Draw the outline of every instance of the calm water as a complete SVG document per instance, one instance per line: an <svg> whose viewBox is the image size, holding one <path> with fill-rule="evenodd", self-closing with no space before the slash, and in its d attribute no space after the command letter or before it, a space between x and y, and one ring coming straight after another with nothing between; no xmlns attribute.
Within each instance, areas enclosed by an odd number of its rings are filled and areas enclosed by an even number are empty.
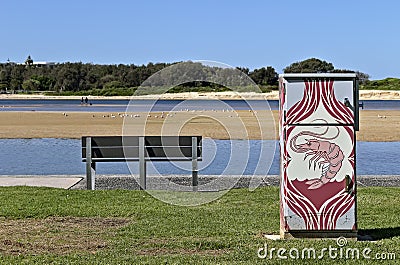
<svg viewBox="0 0 400 265"><path fill-rule="evenodd" d="M92 105L81 105L79 100L8 100L0 99L0 111L79 111L102 112L124 112L129 104L129 100L91 100ZM263 110L268 109L265 100L251 100L247 101L241 100L167 100L160 100L156 101L150 100L136 100L131 102L131 109L129 110L140 112L149 110L149 105L152 105L151 111L164 111L179 110L182 108L192 110L220 110L224 109L245 110L253 109L254 110ZM400 110L400 100L364 100L364 109L373 110ZM271 109L278 110L278 100L267 100Z"/></svg>
<svg viewBox="0 0 400 265"><path fill-rule="evenodd" d="M77 174L85 174L85 167L81 160L81 140L63 139L54 139L0 139L0 175L28 175ZM268 165L265 161L270 160L274 151L273 162L268 174L279 174L279 159L276 141L264 141L256 140L246 141L236 140L231 142L226 140L207 140L203 140L203 161L199 163L200 174L223 175L253 174L262 175L267 174ZM395 175L400 174L400 166L398 152L400 148L400 142L357 142L357 175ZM188 174L192 163L178 163L172 164L164 162L152 164L148 162L148 174L158 173L163 174ZM102 174L130 174L129 168L124 163L98 163L97 173ZM133 174L138 174L138 163L132 163ZM267 151L259 161L259 155L261 150ZM233 157L229 160L231 153Z"/></svg>

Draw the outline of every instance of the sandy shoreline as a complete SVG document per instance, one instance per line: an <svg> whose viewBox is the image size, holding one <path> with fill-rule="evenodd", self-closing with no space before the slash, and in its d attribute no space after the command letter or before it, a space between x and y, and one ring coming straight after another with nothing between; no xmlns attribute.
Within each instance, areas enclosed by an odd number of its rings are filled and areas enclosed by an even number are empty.
<svg viewBox="0 0 400 265"><path fill-rule="evenodd" d="M242 99L251 100L278 100L279 96L278 91L274 91L267 93L256 93L252 92L248 93L238 93L230 91L226 92L209 92L205 93L197 92L172 93L168 93L160 95L155 95L133 96L134 97L126 96L115 96L111 97L99 96L88 96L91 100L98 99L123 99L127 100L134 99L152 99L150 100L161 99L170 100L177 99L182 100L195 99L208 100L206 99L225 100L238 100ZM359 90L359 96L360 100L400 100L400 91L376 90ZM82 96L51 96L37 95L15 94L0 94L0 99L67 99L80 100Z"/></svg>
<svg viewBox="0 0 400 265"><path fill-rule="evenodd" d="M0 138L79 138L85 135L120 135L124 134L137 135L199 135L216 139L261 139L272 140L278 138L278 111L266 112L260 111L256 113L245 111L228 112L222 111L203 111L160 113L151 113L149 118L147 113L133 113L126 117L122 114L115 113L83 112L72 112L65 114L58 112L0 112ZM360 130L357 134L357 141L400 141L400 111L372 110L360 110Z"/></svg>

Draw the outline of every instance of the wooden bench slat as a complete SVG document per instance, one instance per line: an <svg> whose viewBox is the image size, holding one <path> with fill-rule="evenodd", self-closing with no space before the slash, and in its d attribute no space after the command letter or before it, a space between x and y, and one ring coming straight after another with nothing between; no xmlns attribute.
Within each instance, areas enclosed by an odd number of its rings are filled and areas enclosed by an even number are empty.
<svg viewBox="0 0 400 265"><path fill-rule="evenodd" d="M145 145L148 146L192 146L192 136L144 136L145 140ZM92 136L92 146L139 146L139 136ZM201 136L193 136L198 138L197 139L198 146L201 146L201 142L202 138ZM86 147L86 135L82 139L82 147Z"/></svg>
<svg viewBox="0 0 400 265"><path fill-rule="evenodd" d="M135 158L139 158L139 147L104 147L92 147L92 158ZM155 158L159 158L174 157L174 158L185 157L192 158L192 147L146 147L145 157ZM86 148L82 148L82 158L86 158ZM202 148L197 148L198 157L201 157Z"/></svg>
<svg viewBox="0 0 400 265"><path fill-rule="evenodd" d="M130 162L139 161L139 158L92 158L92 161L95 162ZM160 162L173 161L179 162L180 161L190 161L193 159L191 158L179 157L175 158L174 157L170 158L145 158L146 161ZM84 158L83 157L82 162L86 162L87 160L88 159ZM202 161L201 157L200 159L199 157L198 161Z"/></svg>
<svg viewBox="0 0 400 265"><path fill-rule="evenodd" d="M154 136L145 136L145 149L146 147L145 157L158 158L172 157L176 158L183 157L192 157L191 136L180 136L176 137L172 136L164 136L160 137ZM127 138L129 143L138 143L139 136L115 136L107 137L102 136L98 137L92 137L92 158L134 158L139 157L139 145L127 145L129 146L120 145L124 142L123 138ZM82 137L82 158L86 158L86 137ZM202 156L201 136L197 138L198 145L197 152L197 156L200 157ZM159 145L164 142L169 144L167 145ZM190 144L188 146L188 140L190 140ZM112 144L114 140L117 144ZM177 145L172 145L174 143Z"/></svg>

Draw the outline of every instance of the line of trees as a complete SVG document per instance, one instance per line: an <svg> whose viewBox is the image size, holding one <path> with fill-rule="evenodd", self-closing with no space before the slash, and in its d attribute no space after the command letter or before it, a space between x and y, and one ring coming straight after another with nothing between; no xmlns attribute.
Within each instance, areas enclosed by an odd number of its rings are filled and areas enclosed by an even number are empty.
<svg viewBox="0 0 400 265"><path fill-rule="evenodd" d="M75 63L61 63L48 66L44 65L36 65L29 55L24 64L17 64L9 62L0 64L0 91L16 92L45 91L64 94L77 94L81 93L102 94L109 91L109 95L128 94L133 94L136 88L151 76L157 72L175 63L149 63L146 65L127 65L123 64L115 65L104 65L84 63L79 62ZM275 69L271 66L267 66L251 71L247 68L241 67L236 68L250 77L255 83L263 88L263 90L277 89L278 75ZM356 71L335 69L332 64L315 58L311 58L303 61L294 63L284 69L284 73L291 72L354 72ZM172 92L178 92L192 89L212 91L220 91L225 88L211 83L203 82L192 82L175 88ZM227 76L227 70L213 67L201 74L206 76L212 72L219 71L220 77ZM364 80L368 80L369 76L360 72L356 73Z"/></svg>

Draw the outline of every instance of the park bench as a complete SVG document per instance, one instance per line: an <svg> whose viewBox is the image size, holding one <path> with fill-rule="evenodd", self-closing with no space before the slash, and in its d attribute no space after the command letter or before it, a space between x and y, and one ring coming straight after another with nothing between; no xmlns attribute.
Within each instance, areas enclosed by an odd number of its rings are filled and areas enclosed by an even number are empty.
<svg viewBox="0 0 400 265"><path fill-rule="evenodd" d="M82 139L82 161L86 163L86 171L87 189L94 190L95 186L96 163L101 162L124 162L139 161L139 184L141 189L146 189L146 161L192 161L192 181L193 191L197 191L198 185L198 163L202 158L202 136L93 136L84 136Z"/></svg>

